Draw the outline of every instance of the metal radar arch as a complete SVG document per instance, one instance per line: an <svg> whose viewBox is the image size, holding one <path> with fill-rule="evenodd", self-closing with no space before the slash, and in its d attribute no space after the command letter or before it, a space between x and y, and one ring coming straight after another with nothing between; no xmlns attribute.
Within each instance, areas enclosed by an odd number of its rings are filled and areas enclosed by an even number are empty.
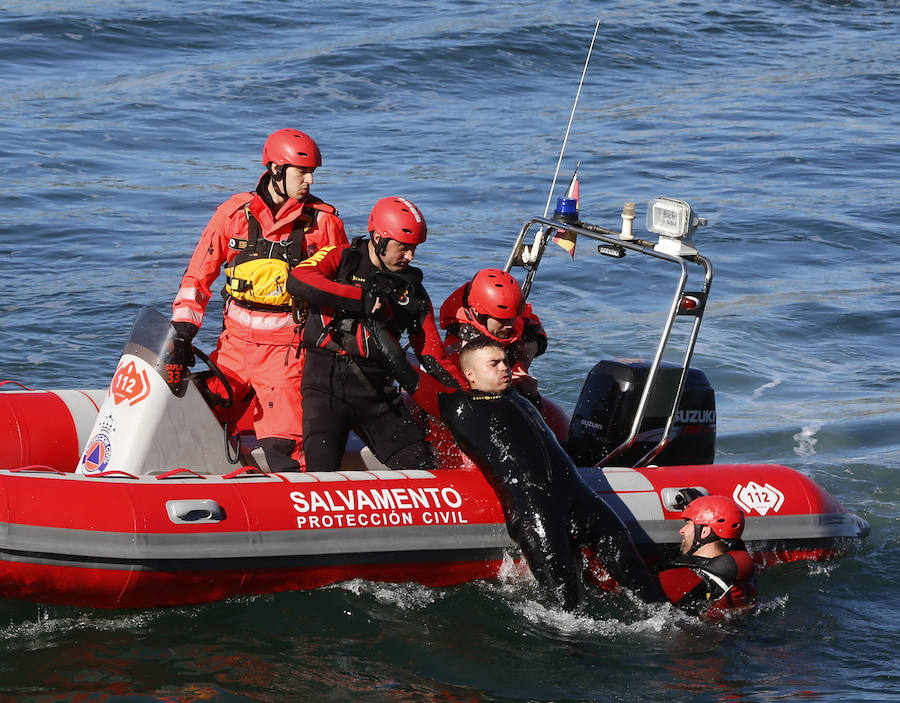
<svg viewBox="0 0 900 703"><path fill-rule="evenodd" d="M629 252L650 258L659 265L678 267L678 277L662 330L652 358L645 385L639 399L629 433L625 440L598 462L596 466L606 466L634 445L647 411L649 400L656 390L660 367L669 344L673 327L678 319L686 320L691 326L681 353L680 371L674 390L658 392L671 392L671 397L663 400L669 409L661 438L634 466L647 466L668 445L673 424L681 400L713 277L712 263L699 253L691 237L698 226L706 224L706 220L696 216L689 204L683 201L660 197L648 203L647 227L659 236L656 242L634 236L632 228L635 212L634 203L626 203L622 213L622 230L617 231L578 220L577 210L573 215L561 198L553 218L532 217L522 228L512 248L504 269L508 272L515 266L524 268L526 273L522 285L523 294L527 299L547 246L553 235L568 233L597 242L598 253L620 260ZM703 283L689 291L687 286L692 272L696 281L701 274ZM532 230L536 230L534 244L530 247L524 243Z"/></svg>

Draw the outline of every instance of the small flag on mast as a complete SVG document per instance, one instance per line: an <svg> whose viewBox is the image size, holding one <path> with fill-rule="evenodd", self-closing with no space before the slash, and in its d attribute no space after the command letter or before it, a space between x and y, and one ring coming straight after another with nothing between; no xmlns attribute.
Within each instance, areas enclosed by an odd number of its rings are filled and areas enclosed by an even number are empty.
<svg viewBox="0 0 900 703"><path fill-rule="evenodd" d="M576 244L577 233L565 230L557 230L552 241L567 251L574 261L574 252ZM576 209L577 213L579 205L579 184L576 172L573 176L565 197L575 201Z"/></svg>

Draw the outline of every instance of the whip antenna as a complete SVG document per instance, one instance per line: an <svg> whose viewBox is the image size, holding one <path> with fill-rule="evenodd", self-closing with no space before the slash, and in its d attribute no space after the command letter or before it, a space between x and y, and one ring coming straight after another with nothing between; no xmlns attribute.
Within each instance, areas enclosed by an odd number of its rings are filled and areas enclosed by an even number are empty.
<svg viewBox="0 0 900 703"><path fill-rule="evenodd" d="M564 155L577 106L593 49L600 24L600 20L598 18L594 31L584 65L568 123L559 157L545 207L544 214L544 218L547 217L560 170L562 160ZM532 248L532 254L529 258L533 259L536 258L540 239L543 233L539 230Z"/></svg>

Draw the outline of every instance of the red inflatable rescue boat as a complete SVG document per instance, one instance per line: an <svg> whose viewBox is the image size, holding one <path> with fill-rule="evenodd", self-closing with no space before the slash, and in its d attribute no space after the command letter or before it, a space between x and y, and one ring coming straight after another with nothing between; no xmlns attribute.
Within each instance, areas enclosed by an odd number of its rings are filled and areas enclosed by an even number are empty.
<svg viewBox="0 0 900 703"><path fill-rule="evenodd" d="M498 576L506 553L516 554L496 496L478 470L380 470L367 450L347 454L346 470L324 473L270 473L253 446L238 446L210 412L202 378L173 379L165 363L173 332L167 318L147 309L139 315L107 391L36 391L8 382L0 383L0 597L104 608L156 607L205 602L240 595L313 588L353 578L443 586ZM682 520L678 492L686 488L733 497L746 513L745 542L759 564L838 558L857 547L870 528L808 477L783 465L713 465L715 414L713 393L703 374L689 365L712 276L710 263L685 240L649 242L584 223L533 218L522 229L506 267L524 266L527 295L549 237L561 228L595 241L617 260L632 252L679 267L680 274L660 344L649 362L602 361L592 369L575 409L565 446L587 481L623 520L643 556L651 563L677 551ZM689 321L685 354L677 364L662 361L675 320ZM687 291L688 264L701 267L703 286ZM538 230L533 247L524 243L527 231Z"/></svg>

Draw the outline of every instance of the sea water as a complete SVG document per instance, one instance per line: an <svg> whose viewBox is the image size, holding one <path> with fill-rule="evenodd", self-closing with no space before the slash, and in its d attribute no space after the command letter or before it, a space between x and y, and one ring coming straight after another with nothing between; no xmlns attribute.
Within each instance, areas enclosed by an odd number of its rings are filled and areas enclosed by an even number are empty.
<svg viewBox="0 0 900 703"><path fill-rule="evenodd" d="M694 362L717 389L718 462L784 462L810 475L873 527L861 553L837 563L772 569L758 580L766 605L750 618L707 624L675 612L597 596L575 615L552 610L531 582L513 570L499 581L442 589L352 581L316 591L243 598L195 607L136 612L85 610L0 602L0 701L877 701L898 700L900 491L900 302L898 229L900 5L892 0L699 0L340 2L204 2L200 0L32 0L0 2L0 158L4 216L0 225L0 377L38 388L105 388L136 313L144 305L167 313L199 233L220 201L257 183L262 143L269 132L290 125L314 135L324 154L313 192L340 209L352 237L364 233L369 209L380 196L405 194L425 212L430 235L416 255L436 305L481 267L503 265L520 226L561 194L578 163L582 219L616 229L624 201L636 201L640 236L646 200L662 195L687 200L708 223L694 239L716 269ZM588 242L578 242L574 263L562 249L548 250L530 299L549 333L551 350L532 366L545 394L571 409L587 371L600 358L648 356L658 332L668 283L644 275L637 261L602 258ZM593 29L600 25L555 189L551 186ZM197 343L208 351L214 346L221 306L214 299Z"/></svg>

